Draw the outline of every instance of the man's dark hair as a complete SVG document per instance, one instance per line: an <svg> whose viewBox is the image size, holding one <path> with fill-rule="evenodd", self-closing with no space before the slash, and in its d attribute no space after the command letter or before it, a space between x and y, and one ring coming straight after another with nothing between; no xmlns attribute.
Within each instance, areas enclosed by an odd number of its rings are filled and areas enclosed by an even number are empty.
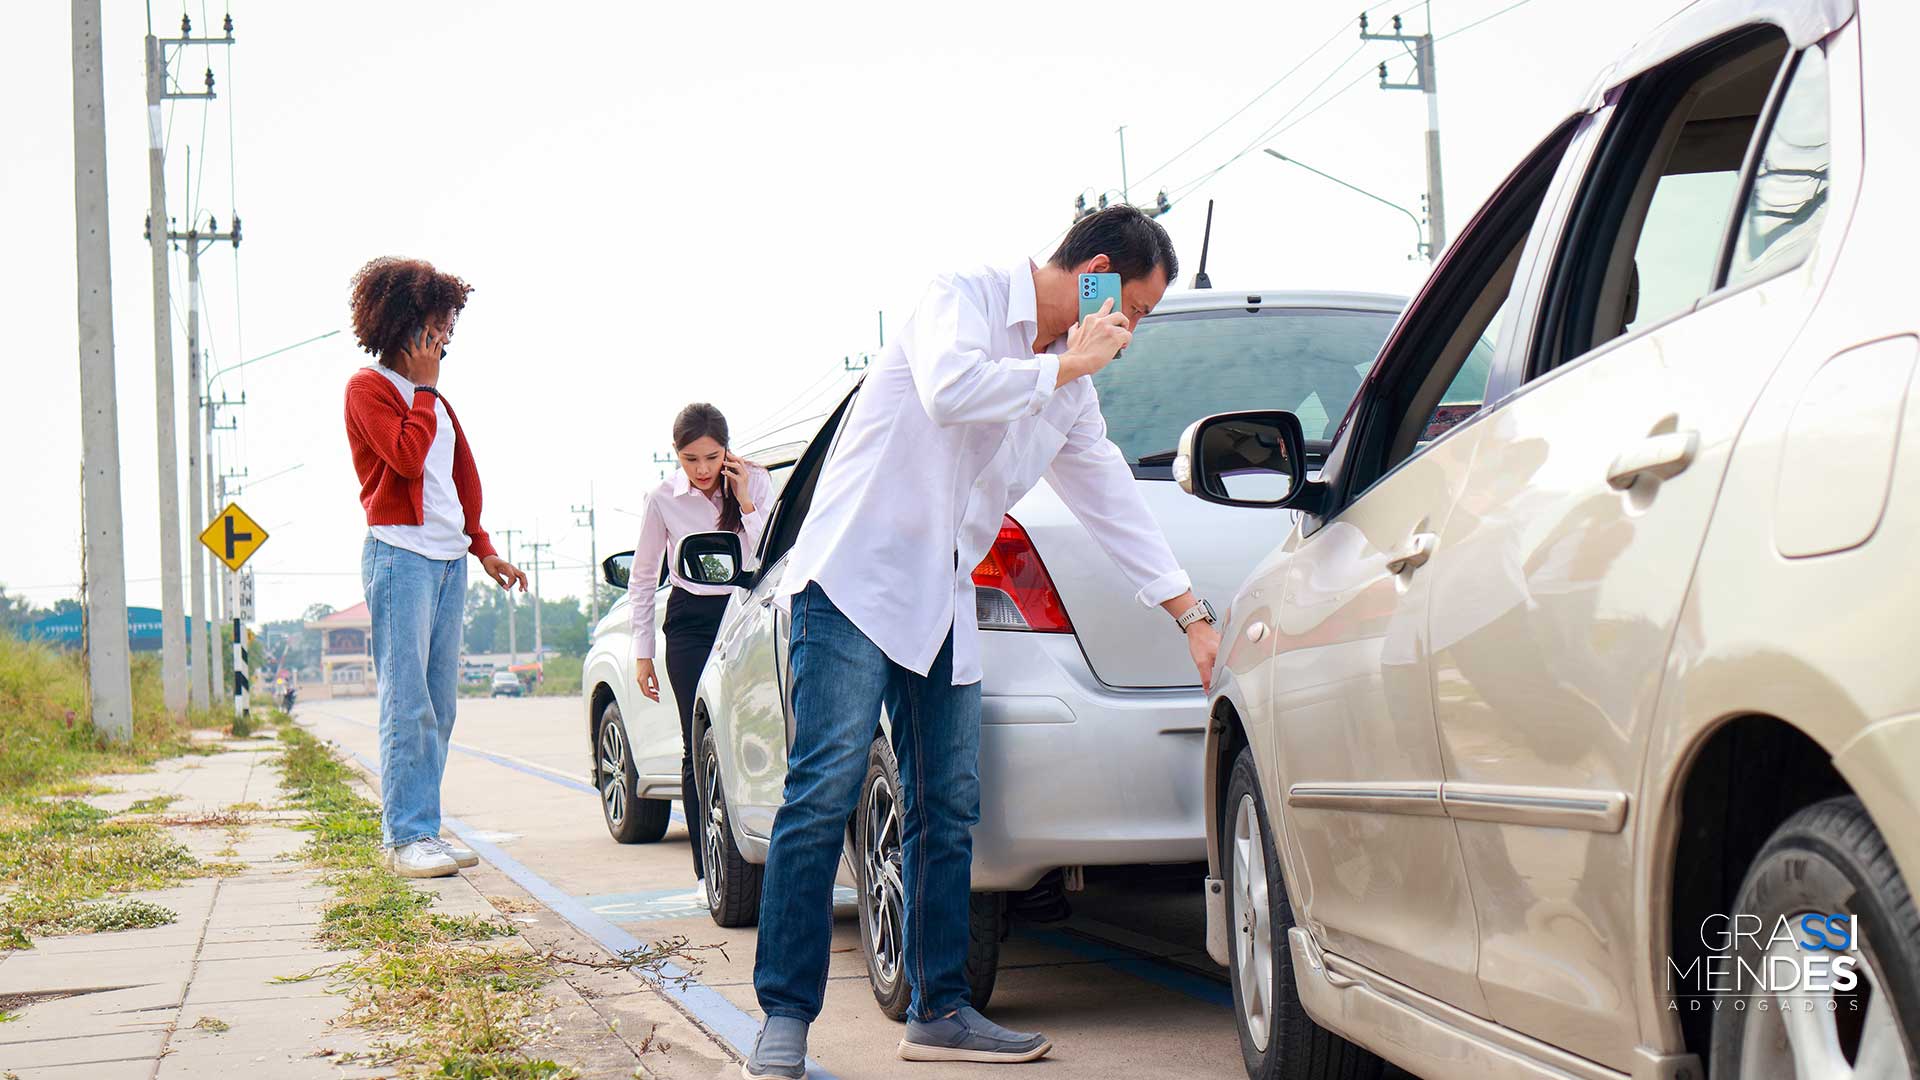
<svg viewBox="0 0 1920 1080"><path fill-rule="evenodd" d="M1178 276L1178 262L1171 239L1165 229L1139 209L1129 204L1115 204L1076 222L1049 261L1054 265L1068 270L1100 254L1107 255L1111 263L1111 271L1120 275L1124 282L1147 277L1155 266L1163 267L1169 284Z"/></svg>

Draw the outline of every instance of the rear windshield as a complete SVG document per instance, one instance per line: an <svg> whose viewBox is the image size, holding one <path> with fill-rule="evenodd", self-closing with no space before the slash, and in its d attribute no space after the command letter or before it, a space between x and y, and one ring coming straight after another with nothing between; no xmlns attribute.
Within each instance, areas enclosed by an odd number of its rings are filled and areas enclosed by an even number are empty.
<svg viewBox="0 0 1920 1080"><path fill-rule="evenodd" d="M1142 478L1171 476L1171 454L1186 426L1212 413L1252 409L1282 409L1298 414L1306 440L1327 440L1344 414L1397 317L1397 313L1329 309L1267 308L1254 312L1238 309L1154 315L1141 323L1125 353L1093 377L1110 436Z"/></svg>

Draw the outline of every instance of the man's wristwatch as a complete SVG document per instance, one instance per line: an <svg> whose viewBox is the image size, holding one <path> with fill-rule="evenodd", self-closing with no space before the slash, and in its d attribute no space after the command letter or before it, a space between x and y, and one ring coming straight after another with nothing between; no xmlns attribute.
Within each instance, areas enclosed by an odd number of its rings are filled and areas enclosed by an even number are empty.
<svg viewBox="0 0 1920 1080"><path fill-rule="evenodd" d="M1203 621L1211 625L1217 625L1218 621L1216 614L1209 601L1202 598L1175 619L1179 628L1184 633L1196 622Z"/></svg>

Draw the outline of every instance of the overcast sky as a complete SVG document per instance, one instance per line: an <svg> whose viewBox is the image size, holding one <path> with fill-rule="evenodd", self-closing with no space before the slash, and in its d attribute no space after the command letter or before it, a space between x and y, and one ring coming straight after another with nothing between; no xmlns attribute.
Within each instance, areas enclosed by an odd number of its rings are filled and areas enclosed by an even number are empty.
<svg viewBox="0 0 1920 1080"><path fill-rule="evenodd" d="M1413 209L1424 189L1422 95L1378 90L1375 63L1406 79L1412 62L1397 46L1357 40L1358 0L1183 4L719 5L338 2L321 6L233 1L237 46L189 52L175 64L194 90L210 62L221 99L167 107L169 213L243 217L245 243L202 256L210 370L337 328L343 334L229 374L214 391L247 396L216 456L257 483L237 499L273 536L255 559L262 620L359 601L358 553L365 526L342 426L342 386L364 362L347 329L347 279L362 262L382 253L426 257L477 286L441 373L485 478L485 525L553 543L550 595L583 594L590 538L568 509L597 497L599 555L631 547L643 491L658 480L672 415L689 400L710 399L731 417L738 441L780 411L813 411L847 383L841 357L876 347L876 311L898 328L935 271L1050 252L1078 193L1118 192L1122 179L1116 128L1124 123L1131 195L1143 204L1164 187L1181 198L1165 218L1190 281L1209 197L1217 200L1209 274L1220 288L1417 289L1427 267L1407 260L1415 235L1407 218L1256 150L1269 145ZM25 48L8 64L12 119L0 183L16 256L2 262L11 404L0 434L6 516L0 582L43 605L77 593L80 559L79 437L68 8L14 4L9 25ZM1533 0L1475 27L1513 0L1431 0L1437 55L1448 220L1454 231L1620 50L1680 6L1679 0L1618 0L1603 15L1578 0ZM140 227L147 204L141 3L104 0L115 343L130 603L159 606L151 275ZM1375 30L1404 10L1410 32L1426 28L1425 7L1398 0L1374 6ZM1305 65L1199 146L1174 157L1311 54ZM177 35L180 0L153 0L157 32ZM191 0L196 33L216 31L224 8ZM177 398L186 402L184 329L176 321ZM185 313L185 260L175 258L174 305Z"/></svg>

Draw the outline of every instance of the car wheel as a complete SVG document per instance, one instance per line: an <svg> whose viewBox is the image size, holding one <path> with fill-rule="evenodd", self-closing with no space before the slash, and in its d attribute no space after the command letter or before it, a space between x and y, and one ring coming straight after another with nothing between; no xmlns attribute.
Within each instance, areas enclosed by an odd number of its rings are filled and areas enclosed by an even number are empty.
<svg viewBox="0 0 1920 1080"><path fill-rule="evenodd" d="M706 817L700 830L710 916L718 926L733 928L752 925L757 922L761 898L764 866L747 861L737 847L727 810L723 786L719 781L720 770L715 733L709 727L701 733L700 751L695 763L695 780Z"/></svg>
<svg viewBox="0 0 1920 1080"><path fill-rule="evenodd" d="M665 834L670 818L670 801L638 798L638 787L629 740L617 702L610 701L603 711L596 738L595 781L609 834L618 842L625 844L658 842Z"/></svg>
<svg viewBox="0 0 1920 1080"><path fill-rule="evenodd" d="M886 738L876 738L870 749L869 768L862 785L851 841L856 880L862 949L876 1002L890 1019L904 1020L910 1004L911 986L904 974L904 879L900 822L902 809L897 761ZM1006 934L1006 906L1003 892L982 892L969 895L969 938L966 968L971 1006L983 1010L990 1001L997 977L999 947Z"/></svg>
<svg viewBox="0 0 1920 1080"><path fill-rule="evenodd" d="M1380 1076L1384 1066L1380 1059L1316 1024L1306 1013L1295 984L1287 932L1295 925L1275 846L1275 839L1250 748L1243 750L1235 761L1222 811L1219 860L1228 895L1230 973L1239 1039L1249 1080L1318 1080L1332 1076L1356 1080Z"/></svg>
<svg viewBox="0 0 1920 1080"><path fill-rule="evenodd" d="M1820 802L1793 815L1774 832L1747 873L1731 914L1759 916L1758 934L1738 938L1736 964L1763 971L1793 970L1799 959L1803 915L1848 915L1852 949L1825 956L1853 955L1856 984L1852 991L1801 991L1770 998L1748 994L1744 1009L1716 1001L1709 1071L1714 1080L1920 1076L1914 1040L1920 1033L1920 916L1879 830L1856 797ZM1784 916L1794 942L1768 940Z"/></svg>

